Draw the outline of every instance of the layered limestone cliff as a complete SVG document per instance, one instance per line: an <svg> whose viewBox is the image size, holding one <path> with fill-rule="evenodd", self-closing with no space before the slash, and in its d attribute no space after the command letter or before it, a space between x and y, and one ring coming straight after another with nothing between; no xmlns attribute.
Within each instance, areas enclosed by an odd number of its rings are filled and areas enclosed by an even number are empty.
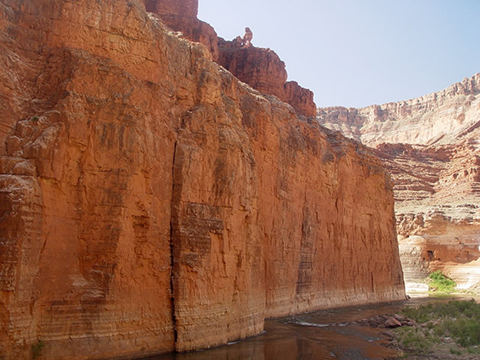
<svg viewBox="0 0 480 360"><path fill-rule="evenodd" d="M478 204L480 199L480 152L478 140L480 133L480 73L442 91L416 99L360 109L334 108L319 109L319 122L332 129L339 130L345 134L377 149L377 154L382 157L393 178L396 204L397 225L406 281L413 282L425 277L429 272L440 269L456 280L460 287L468 288L480 281L480 271L478 267L480 255L480 209Z"/></svg>
<svg viewBox="0 0 480 360"><path fill-rule="evenodd" d="M480 109L479 97L480 89L480 73L453 85L444 90L414 99L381 105L374 105L359 109L339 107L334 107L319 109L318 118L321 124L331 129L340 131L349 137L353 138L373 148L382 143L420 145L448 145L457 143L461 139L472 138Z"/></svg>
<svg viewBox="0 0 480 360"><path fill-rule="evenodd" d="M265 318L336 306L403 299L404 291L395 232L391 183L376 156L363 146L299 119L290 105L252 89L214 62L208 47L188 41L166 27L156 15L147 12L141 0L28 1L1 0L0 9L0 281L0 359L31 358L32 348L42 341L44 359L84 359L127 358L210 347L262 332Z"/></svg>

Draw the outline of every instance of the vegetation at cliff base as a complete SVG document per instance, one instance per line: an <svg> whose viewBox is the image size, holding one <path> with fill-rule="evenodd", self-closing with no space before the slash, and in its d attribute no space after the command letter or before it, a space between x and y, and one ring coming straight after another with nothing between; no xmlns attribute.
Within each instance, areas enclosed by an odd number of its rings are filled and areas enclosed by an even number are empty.
<svg viewBox="0 0 480 360"><path fill-rule="evenodd" d="M430 291L435 291L445 293L451 293L455 290L456 285L455 281L451 279L446 276L439 270L437 270L429 275L429 279L431 280L429 284L429 287Z"/></svg>
<svg viewBox="0 0 480 360"><path fill-rule="evenodd" d="M42 342L44 341L39 340L38 342L32 345L32 355L33 359L37 359L38 357L42 356L43 348L44 350L45 344Z"/></svg>
<svg viewBox="0 0 480 360"><path fill-rule="evenodd" d="M447 349L453 354L480 354L480 305L473 300L467 301L451 301L447 303L431 304L426 305L416 308L408 308L403 310L402 314L407 317L415 321L416 325L411 327L405 326L395 329L396 338L401 346L405 349L415 350L417 352L428 352L443 347Z"/></svg>

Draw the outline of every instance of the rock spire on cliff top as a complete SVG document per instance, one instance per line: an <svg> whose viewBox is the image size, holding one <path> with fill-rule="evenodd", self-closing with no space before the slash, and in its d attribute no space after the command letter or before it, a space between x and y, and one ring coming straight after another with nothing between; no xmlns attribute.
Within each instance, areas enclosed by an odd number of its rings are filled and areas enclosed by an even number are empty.
<svg viewBox="0 0 480 360"><path fill-rule="evenodd" d="M223 66L242 81L248 84L260 92L273 95L290 104L299 114L310 118L316 116L316 106L313 99L315 95L310 90L303 88L296 82L287 82L287 74L284 63L280 59L277 54L269 49L257 48L252 45L253 34L250 28L246 27L243 37L238 36L230 42L218 37L215 31L209 24L197 19L198 1L191 1L143 0L147 10L159 16L166 25L176 31L180 31L184 37L190 40L204 44L210 51L214 60Z"/></svg>

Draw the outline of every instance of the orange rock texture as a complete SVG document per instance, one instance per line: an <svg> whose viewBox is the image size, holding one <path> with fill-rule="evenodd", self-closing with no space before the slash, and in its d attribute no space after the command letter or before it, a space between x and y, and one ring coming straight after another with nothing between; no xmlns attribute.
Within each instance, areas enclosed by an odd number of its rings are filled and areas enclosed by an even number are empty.
<svg viewBox="0 0 480 360"><path fill-rule="evenodd" d="M413 283L435 270L441 270L456 280L460 288L480 287L480 239L478 235L480 228L480 151L478 140L480 133L480 74L476 74L442 91L411 100L367 107L362 109L333 108L319 109L319 118L320 123L375 148L392 175L396 203L397 227L406 282Z"/></svg>
<svg viewBox="0 0 480 360"><path fill-rule="evenodd" d="M147 11L161 15L172 15L181 17L185 17L196 18L198 14L198 0L180 0L182 1L174 0L143 0Z"/></svg>
<svg viewBox="0 0 480 360"><path fill-rule="evenodd" d="M158 16L164 24L174 31L178 31L184 37L189 40L202 43L209 49L212 54L213 60L217 60L218 56L218 44L219 40L214 28L207 23L202 21L197 18L198 12L198 0L143 0L147 11Z"/></svg>
<svg viewBox="0 0 480 360"><path fill-rule="evenodd" d="M288 103L301 115L308 117L312 117L316 116L316 106L313 100L314 94L310 90L302 88L295 82L287 82L287 73L285 64L273 50L254 47L241 47L237 41L226 41L220 38L219 43L219 54L218 63L223 66L243 82L264 93L277 96L279 99Z"/></svg>
<svg viewBox="0 0 480 360"><path fill-rule="evenodd" d="M285 64L273 50L253 47L237 47L229 42L220 42L220 54L219 63L237 77L237 78L263 93L274 95L281 99L284 95L284 91L283 87L287 80L287 73Z"/></svg>
<svg viewBox="0 0 480 360"><path fill-rule="evenodd" d="M127 358L210 347L262 332L265 318L336 306L403 299L404 291L393 216L393 195L390 181L377 158L367 148L298 118L291 106L247 86L213 61L211 52L203 45L187 41L167 28L155 14L148 13L140 0L26 1L0 1L0 287L0 357L6 360L32 357L32 346L42 341L44 359L87 359Z"/></svg>
<svg viewBox="0 0 480 360"><path fill-rule="evenodd" d="M302 87L295 81L289 81L284 84L284 96L282 100L292 105L295 110L301 115L309 117L316 117L317 108L314 100L314 93L310 90Z"/></svg>
<svg viewBox="0 0 480 360"><path fill-rule="evenodd" d="M191 41L202 43L208 48L212 55L213 60L223 66L241 80L261 92L274 95L293 106L299 115L310 117L316 116L316 107L313 92L300 86L294 81L287 82L287 74L284 63L275 52L269 49L251 47L247 48L243 47L236 41L227 41L218 37L213 27L197 18L198 10L198 0L184 0L180 1L164 0L143 0L147 11L159 17L163 23L173 30L179 32L179 35Z"/></svg>

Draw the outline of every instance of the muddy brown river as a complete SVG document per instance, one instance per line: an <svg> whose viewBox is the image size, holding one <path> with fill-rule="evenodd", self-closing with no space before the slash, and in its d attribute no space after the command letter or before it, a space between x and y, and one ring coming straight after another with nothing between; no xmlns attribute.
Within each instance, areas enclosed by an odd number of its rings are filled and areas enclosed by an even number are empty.
<svg viewBox="0 0 480 360"><path fill-rule="evenodd" d="M390 303L325 310L283 318L266 320L265 331L260 335L216 348L203 351L176 354L175 353L146 358L142 360L290 360L322 360L341 359L346 360L383 359L399 355L396 350L381 345L386 342L378 335L382 329L375 329L351 323L358 320L384 314L392 314L397 313L406 307L417 306L430 302L447 301L453 299L468 299L472 297L438 297L418 296L406 301Z"/></svg>

